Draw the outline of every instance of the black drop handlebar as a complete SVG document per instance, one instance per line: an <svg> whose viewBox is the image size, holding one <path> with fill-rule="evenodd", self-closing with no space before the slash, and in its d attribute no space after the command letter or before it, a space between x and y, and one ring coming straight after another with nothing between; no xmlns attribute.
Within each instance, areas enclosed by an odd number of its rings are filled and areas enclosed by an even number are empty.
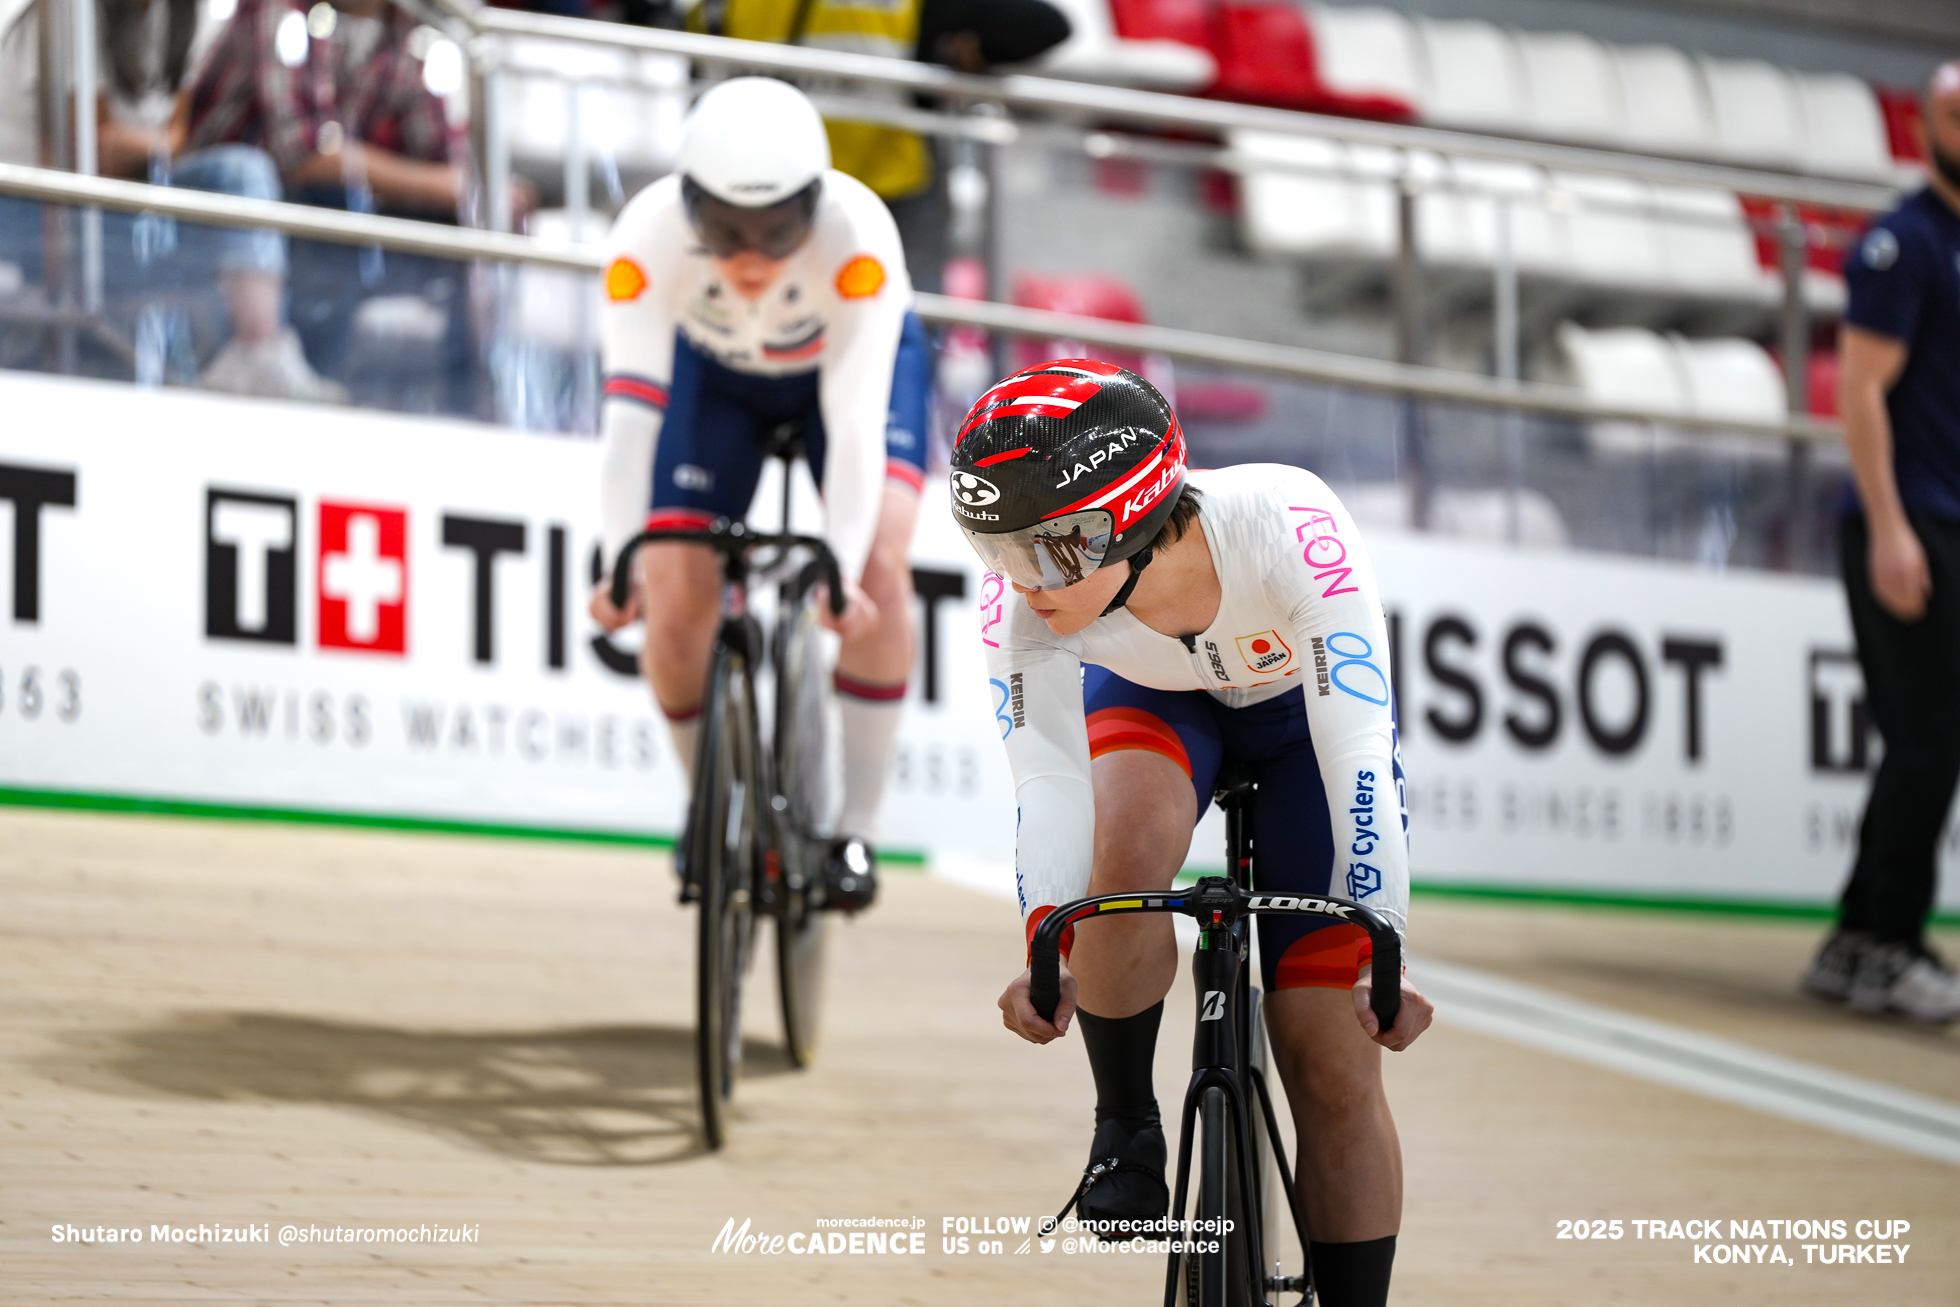
<svg viewBox="0 0 1960 1307"><path fill-rule="evenodd" d="M1105 895L1071 901L1045 915L1031 941L1031 1004L1042 1019L1052 1022L1060 999L1059 972L1060 940L1067 927L1085 919L1133 912L1172 912L1194 917L1202 927L1215 922L1226 925L1264 912L1316 915L1359 925L1367 932L1373 945L1371 1007L1383 1032L1391 1028L1400 1009L1401 938L1387 920L1371 909L1343 898L1297 895L1278 895L1249 892L1223 876L1202 878L1187 890L1163 893Z"/></svg>
<svg viewBox="0 0 1960 1307"><path fill-rule="evenodd" d="M828 589L828 605L833 616L841 617L847 606L838 563L825 542L819 538L794 534L757 532L740 520L719 518L704 527L648 529L637 534L622 547L612 569L610 591L613 606L623 609L628 601L631 583L631 562L641 545L665 539L705 545L714 549L732 562L744 559L753 548L775 548L785 552L800 547L812 551Z"/></svg>

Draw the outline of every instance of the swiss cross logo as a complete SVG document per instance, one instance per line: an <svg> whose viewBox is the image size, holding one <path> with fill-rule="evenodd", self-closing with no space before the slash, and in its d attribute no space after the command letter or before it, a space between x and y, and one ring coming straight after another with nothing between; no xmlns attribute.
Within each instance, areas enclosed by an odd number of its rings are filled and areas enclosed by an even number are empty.
<svg viewBox="0 0 1960 1307"><path fill-rule="evenodd" d="M319 646L405 656L408 583L407 512L403 509L320 501L317 598Z"/></svg>

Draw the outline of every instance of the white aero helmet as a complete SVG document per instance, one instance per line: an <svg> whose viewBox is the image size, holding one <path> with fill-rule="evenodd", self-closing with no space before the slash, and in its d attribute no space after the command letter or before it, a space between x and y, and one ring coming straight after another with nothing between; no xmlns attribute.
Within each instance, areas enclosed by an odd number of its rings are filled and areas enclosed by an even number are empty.
<svg viewBox="0 0 1960 1307"><path fill-rule="evenodd" d="M802 93L785 82L769 78L743 77L719 83L698 100L685 126L678 171L693 184L724 203L749 208L772 205L793 197L821 178L831 165L828 139L819 113Z"/></svg>

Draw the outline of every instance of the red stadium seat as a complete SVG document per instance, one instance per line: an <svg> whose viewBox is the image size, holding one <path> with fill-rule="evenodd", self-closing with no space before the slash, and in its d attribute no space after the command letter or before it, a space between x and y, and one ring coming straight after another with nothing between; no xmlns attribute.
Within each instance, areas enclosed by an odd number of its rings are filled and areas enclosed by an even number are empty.
<svg viewBox="0 0 1960 1307"><path fill-rule="evenodd" d="M1895 160L1923 163L1927 162L1917 131L1922 111L1918 91L1878 86L1873 86L1885 118L1890 152Z"/></svg>
<svg viewBox="0 0 1960 1307"><path fill-rule="evenodd" d="M1377 95L1344 95L1328 88L1319 75L1312 32L1304 10L1286 0L1225 0L1216 7L1212 27L1212 51L1219 65L1219 79L1208 94L1219 98L1297 110L1394 121L1413 121L1415 108L1400 98Z"/></svg>
<svg viewBox="0 0 1960 1307"><path fill-rule="evenodd" d="M1118 278L1096 274L1021 274L1015 278L1014 302L1020 306L1085 317L1139 324L1147 322L1140 300L1126 282ZM1142 374L1143 362L1141 355L1068 341L1021 339L1015 343L1016 367L1026 367L1056 357L1086 355L1104 359Z"/></svg>
<svg viewBox="0 0 1960 1307"><path fill-rule="evenodd" d="M1207 0L1111 0L1112 17L1118 37L1125 40L1168 40L1206 50L1211 50L1212 13Z"/></svg>
<svg viewBox="0 0 1960 1307"><path fill-rule="evenodd" d="M1839 355L1834 351L1817 350L1811 353L1808 360L1807 379L1807 390L1809 410L1813 416L1835 419L1839 414Z"/></svg>

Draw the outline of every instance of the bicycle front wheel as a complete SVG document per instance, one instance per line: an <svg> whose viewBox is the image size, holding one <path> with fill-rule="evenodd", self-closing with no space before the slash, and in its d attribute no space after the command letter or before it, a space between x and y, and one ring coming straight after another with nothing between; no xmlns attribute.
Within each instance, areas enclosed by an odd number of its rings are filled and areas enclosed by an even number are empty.
<svg viewBox="0 0 1960 1307"><path fill-rule="evenodd" d="M777 628L775 742L776 776L784 802L772 908L775 924L777 970L786 1049L792 1065L801 1069L813 1061L818 1041L829 915L813 910L811 898L819 880L834 799L834 781L827 754L830 740L828 670L814 589L818 574L813 566L783 590L782 620Z"/></svg>
<svg viewBox="0 0 1960 1307"><path fill-rule="evenodd" d="M1238 1143L1225 1090L1215 1087L1206 1090L1200 1100L1197 1127L1199 1185L1196 1229L1180 1236L1215 1250L1185 1254L1183 1297L1188 1307L1246 1307L1263 1301L1249 1281L1242 1242L1247 1236Z"/></svg>
<svg viewBox="0 0 1960 1307"><path fill-rule="evenodd" d="M700 728L688 830L690 872L699 885L697 963L697 1060L704 1138L710 1150L725 1143L729 1110L741 1062L741 989L748 962L754 927L756 801L753 705L746 661L732 649L716 648Z"/></svg>

